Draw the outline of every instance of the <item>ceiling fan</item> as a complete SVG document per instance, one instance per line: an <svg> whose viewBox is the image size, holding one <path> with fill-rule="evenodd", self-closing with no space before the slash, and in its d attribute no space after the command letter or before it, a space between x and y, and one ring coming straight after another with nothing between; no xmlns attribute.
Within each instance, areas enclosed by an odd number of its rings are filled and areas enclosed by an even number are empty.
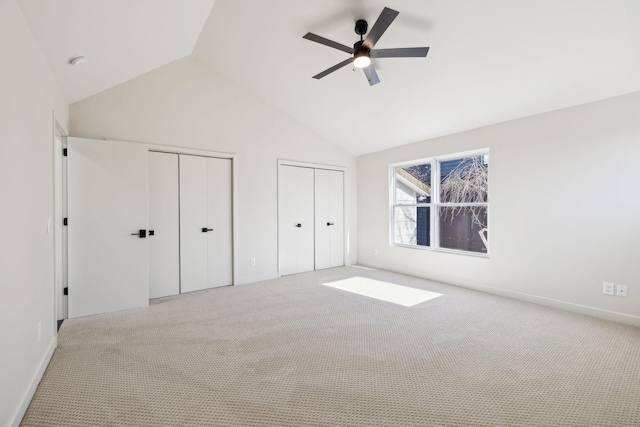
<svg viewBox="0 0 640 427"><path fill-rule="evenodd" d="M387 49L372 49L400 12L385 7L365 39L362 37L367 33L368 27L368 23L362 19L357 21L355 27L355 32L360 36L360 40L354 44L353 48L311 33L307 33L303 38L334 48L353 55L352 57L314 76L313 79L320 79L347 65L353 63L354 67L363 69L371 87L380 82L378 75L372 62L372 58L426 57L430 47L401 48Z"/></svg>

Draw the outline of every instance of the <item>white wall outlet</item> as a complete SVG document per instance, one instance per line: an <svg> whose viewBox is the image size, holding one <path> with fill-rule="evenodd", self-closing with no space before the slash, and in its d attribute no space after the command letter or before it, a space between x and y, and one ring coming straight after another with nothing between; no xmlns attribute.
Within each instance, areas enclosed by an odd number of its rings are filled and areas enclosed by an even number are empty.
<svg viewBox="0 0 640 427"><path fill-rule="evenodd" d="M616 296L623 297L627 297L627 286L625 285L617 284L616 287Z"/></svg>
<svg viewBox="0 0 640 427"><path fill-rule="evenodd" d="M38 342L40 342L42 337L42 323L40 320L37 325L37 334Z"/></svg>
<svg viewBox="0 0 640 427"><path fill-rule="evenodd" d="M607 282L603 282L602 293L606 295L614 295L614 284L612 283Z"/></svg>
<svg viewBox="0 0 640 427"><path fill-rule="evenodd" d="M53 232L53 220L52 218L48 218L47 221L47 232L48 234L52 234Z"/></svg>
<svg viewBox="0 0 640 427"><path fill-rule="evenodd" d="M376 257L379 253L378 249L374 249L374 254Z"/></svg>
<svg viewBox="0 0 640 427"><path fill-rule="evenodd" d="M250 258L250 265L251 267L255 267L256 265L256 258Z"/></svg>

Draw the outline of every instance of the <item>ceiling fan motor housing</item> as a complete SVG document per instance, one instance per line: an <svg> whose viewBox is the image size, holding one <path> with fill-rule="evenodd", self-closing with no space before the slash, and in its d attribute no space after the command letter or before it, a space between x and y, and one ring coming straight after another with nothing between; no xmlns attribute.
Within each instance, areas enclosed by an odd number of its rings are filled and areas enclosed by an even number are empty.
<svg viewBox="0 0 640 427"><path fill-rule="evenodd" d="M371 49L368 46L364 45L364 41L359 41L354 44L353 50L354 48L354 57L365 56L370 56Z"/></svg>

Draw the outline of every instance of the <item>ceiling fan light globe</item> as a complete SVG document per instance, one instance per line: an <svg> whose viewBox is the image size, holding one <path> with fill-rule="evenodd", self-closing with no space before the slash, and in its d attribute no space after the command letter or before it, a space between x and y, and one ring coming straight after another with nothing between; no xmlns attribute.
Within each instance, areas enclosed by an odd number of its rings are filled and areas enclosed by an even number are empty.
<svg viewBox="0 0 640 427"><path fill-rule="evenodd" d="M371 63L371 59L370 57L366 55L361 55L363 56L359 56L354 59L354 66L357 68L363 68L368 67Z"/></svg>

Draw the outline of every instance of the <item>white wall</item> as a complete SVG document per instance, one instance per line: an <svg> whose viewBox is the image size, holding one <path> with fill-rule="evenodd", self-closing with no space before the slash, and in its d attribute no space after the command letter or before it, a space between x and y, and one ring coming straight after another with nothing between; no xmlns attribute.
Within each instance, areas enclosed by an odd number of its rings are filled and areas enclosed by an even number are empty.
<svg viewBox="0 0 640 427"><path fill-rule="evenodd" d="M474 288L625 322L640 326L640 92L513 121L358 157L358 262L365 265L396 271L457 285ZM389 246L389 163L490 147L490 259ZM629 288L629 298L602 296L602 281L626 284Z"/></svg>
<svg viewBox="0 0 640 427"><path fill-rule="evenodd" d="M356 230L356 162L354 157L235 84L217 75L210 67L193 57L187 57L70 106L70 134L79 137L117 139L232 153L236 154L237 233L238 269L237 284L277 277L277 159L283 159L341 166L346 166L346 228L351 240L347 263L355 262ZM250 267L250 258L256 258L256 267Z"/></svg>
<svg viewBox="0 0 640 427"><path fill-rule="evenodd" d="M0 283L2 290L0 303L0 426L17 425L20 420L43 371L56 344L54 304L53 255L53 234L47 234L47 218L53 218L53 111L62 127L67 127L68 107L57 88L49 69L14 0L1 0L0 6L0 133L2 140L0 148L0 223L2 234L0 241ZM42 337L38 342L37 323L42 321Z"/></svg>

